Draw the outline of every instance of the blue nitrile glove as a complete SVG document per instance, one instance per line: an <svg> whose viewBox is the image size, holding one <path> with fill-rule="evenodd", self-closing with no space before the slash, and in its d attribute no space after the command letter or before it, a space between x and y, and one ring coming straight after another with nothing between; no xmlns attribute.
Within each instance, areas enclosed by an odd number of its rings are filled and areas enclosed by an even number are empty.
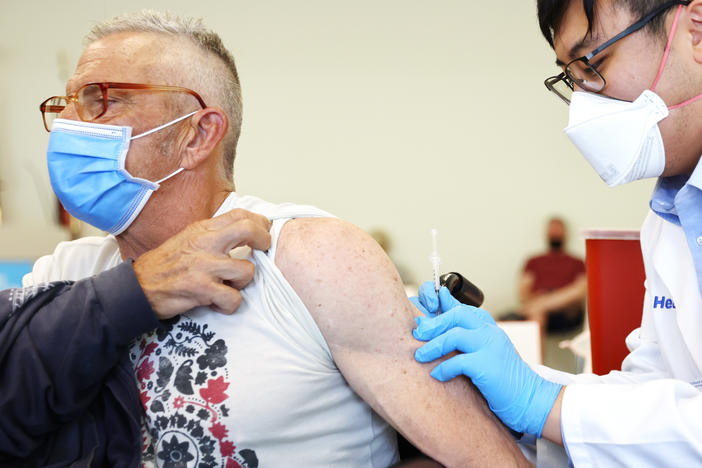
<svg viewBox="0 0 702 468"><path fill-rule="evenodd" d="M514 430L534 434L540 438L547 417L557 398L562 386L544 379L533 371L519 356L510 340L486 311L459 303L442 289L440 295L442 310L449 310L435 318L416 317L418 327L412 333L417 340L430 341L415 352L415 359L420 362L429 362L454 351L462 353L443 362L434 368L431 375L438 380L447 381L461 374L469 377L487 400L492 411L508 426ZM423 304L420 290L419 302Z"/></svg>
<svg viewBox="0 0 702 468"><path fill-rule="evenodd" d="M441 302L437 296L434 281L426 281L419 287L418 296L413 296L409 298L410 302L416 306L425 316L432 317L436 316L438 312L445 311L462 304L453 297L445 286L441 286L439 293L441 297Z"/></svg>
<svg viewBox="0 0 702 468"><path fill-rule="evenodd" d="M409 298L410 302L421 312L425 315L431 317L435 316L440 307L439 300L437 296L434 283L431 281L426 281L419 287L418 296L413 296ZM448 293L448 289L442 286L441 289L444 289ZM453 299L449 294L447 295Z"/></svg>

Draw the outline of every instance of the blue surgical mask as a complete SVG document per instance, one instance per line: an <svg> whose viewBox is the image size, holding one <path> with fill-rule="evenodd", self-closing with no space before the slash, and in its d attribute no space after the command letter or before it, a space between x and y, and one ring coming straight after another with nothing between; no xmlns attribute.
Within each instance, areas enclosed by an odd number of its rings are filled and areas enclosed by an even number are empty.
<svg viewBox="0 0 702 468"><path fill-rule="evenodd" d="M53 190L64 207L71 215L113 235L118 235L131 225L143 208L153 192L159 188L160 184L185 169L181 168L155 182L131 176L124 167L131 140L143 137L183 120L196 113L193 112L136 136L131 136L132 128L128 126L117 126L62 119L56 119L53 123L47 151L48 169Z"/></svg>

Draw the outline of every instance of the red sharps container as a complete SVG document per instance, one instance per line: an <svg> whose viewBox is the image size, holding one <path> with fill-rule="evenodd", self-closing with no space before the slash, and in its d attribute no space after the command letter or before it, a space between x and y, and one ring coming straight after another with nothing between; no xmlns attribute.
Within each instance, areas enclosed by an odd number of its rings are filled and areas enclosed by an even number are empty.
<svg viewBox="0 0 702 468"><path fill-rule="evenodd" d="M640 326L643 308L645 275L638 231L626 230L602 230L590 229L582 231L586 241L586 260L588 295L588 317L591 336L592 368L594 373L601 375L621 368L621 363L628 353L625 343L625 338L631 331Z"/></svg>

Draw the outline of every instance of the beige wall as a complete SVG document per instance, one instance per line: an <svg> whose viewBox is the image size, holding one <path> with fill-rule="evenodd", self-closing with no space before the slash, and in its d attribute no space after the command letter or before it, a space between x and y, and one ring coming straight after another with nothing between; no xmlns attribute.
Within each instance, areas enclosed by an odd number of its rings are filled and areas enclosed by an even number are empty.
<svg viewBox="0 0 702 468"><path fill-rule="evenodd" d="M439 247L445 269L461 271L486 292L488 309L498 312L515 305L514 283L525 256L542 248L543 223L550 214L561 213L571 221L572 250L584 254L584 245L576 231L586 227L637 228L645 215L652 181L608 190L560 131L567 124L567 108L544 90L543 78L557 72L553 54L539 34L533 1L482 2L397 0L229 1L80 0L63 2L0 0L0 175L5 223L36 231L51 223L52 199L45 167L46 134L42 128L38 105L47 96L62 93L65 79L72 72L81 50L81 37L95 21L145 6L203 17L222 37L237 59L244 91L245 119L235 172L239 191L270 199L315 204L367 229L382 226L394 237L393 257L419 280L429 279L430 227L439 229Z"/></svg>

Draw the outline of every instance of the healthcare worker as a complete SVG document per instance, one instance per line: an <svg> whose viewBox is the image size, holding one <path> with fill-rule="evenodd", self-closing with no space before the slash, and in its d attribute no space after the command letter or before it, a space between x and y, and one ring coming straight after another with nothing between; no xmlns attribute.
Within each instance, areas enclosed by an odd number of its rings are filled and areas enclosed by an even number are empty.
<svg viewBox="0 0 702 468"><path fill-rule="evenodd" d="M455 350L460 353L434 367L431 375L442 382L463 374L471 378L498 417L512 429L564 444L574 466L702 466L702 270L702 93L702 0L682 1L646 0L538 0L538 15L542 31L555 51L562 73L546 80L546 86L570 106L569 123L565 132L606 183L613 186L651 177L660 177L650 201L651 210L641 229L641 242L646 274L646 290L641 326L625 339L630 352L619 370L605 376L564 374L542 367L535 373L518 355L511 342L485 311L460 304L443 288L438 298L430 285L423 285L414 303L428 315L417 319L414 337L428 342L416 351L416 360L427 363ZM433 317L440 306L444 314Z"/></svg>

